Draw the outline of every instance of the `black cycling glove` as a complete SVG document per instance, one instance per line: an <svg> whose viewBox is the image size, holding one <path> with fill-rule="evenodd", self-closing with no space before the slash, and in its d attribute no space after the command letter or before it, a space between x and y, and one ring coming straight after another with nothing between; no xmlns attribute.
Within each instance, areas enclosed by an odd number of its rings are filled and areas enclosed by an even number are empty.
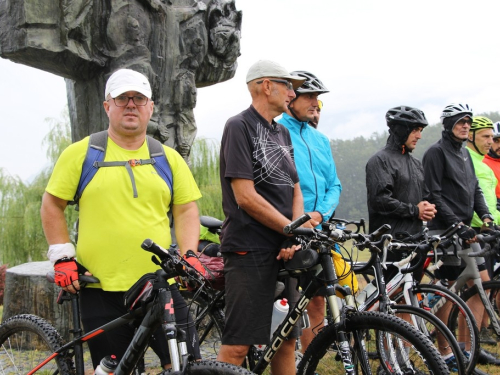
<svg viewBox="0 0 500 375"><path fill-rule="evenodd" d="M498 231L500 229L498 225L497 225L493 222L484 222L482 226L480 232L482 233L494 231Z"/></svg>
<svg viewBox="0 0 500 375"><path fill-rule="evenodd" d="M469 226L463 225L457 232L457 234L460 238L465 240L469 240L473 239L476 235L476 232L471 228Z"/></svg>

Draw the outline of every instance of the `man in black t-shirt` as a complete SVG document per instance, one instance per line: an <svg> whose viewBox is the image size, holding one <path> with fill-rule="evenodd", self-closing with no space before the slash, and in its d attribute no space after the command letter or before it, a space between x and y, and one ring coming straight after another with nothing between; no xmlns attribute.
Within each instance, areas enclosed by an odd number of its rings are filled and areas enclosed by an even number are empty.
<svg viewBox="0 0 500 375"><path fill-rule="evenodd" d="M223 254L226 283L226 321L218 360L241 365L250 346L254 344L269 344L270 330L274 292L280 260L286 261L292 258L297 247L280 248L284 240L283 229L291 220L303 214L303 201L293 157L293 151L290 136L286 128L272 120L285 111L289 103L295 96L294 90L305 81L299 77L291 76L286 69L271 61L260 60L249 69L246 80L252 99L252 105L246 110L228 120L225 127L221 143L220 170L224 212L226 216L222 230L221 250ZM274 375L295 374L295 363L294 359L295 339L285 341L270 364Z"/></svg>

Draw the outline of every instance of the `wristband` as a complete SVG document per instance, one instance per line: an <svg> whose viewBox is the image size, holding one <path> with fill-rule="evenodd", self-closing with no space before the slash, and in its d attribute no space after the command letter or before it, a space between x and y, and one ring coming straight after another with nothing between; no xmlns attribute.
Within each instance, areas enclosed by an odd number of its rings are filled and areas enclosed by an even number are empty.
<svg viewBox="0 0 500 375"><path fill-rule="evenodd" d="M64 244L56 244L50 245L47 254L47 256L52 263L54 263L59 259L67 257L68 258L72 258L76 256L75 246L71 243L66 243Z"/></svg>

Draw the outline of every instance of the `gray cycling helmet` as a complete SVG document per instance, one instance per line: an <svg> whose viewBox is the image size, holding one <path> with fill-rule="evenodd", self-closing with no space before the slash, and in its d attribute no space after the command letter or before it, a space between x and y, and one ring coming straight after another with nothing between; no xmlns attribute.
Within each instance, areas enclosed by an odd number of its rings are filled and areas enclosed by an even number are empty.
<svg viewBox="0 0 500 375"><path fill-rule="evenodd" d="M389 109L386 114L386 118L387 126L391 127L401 125L411 128L420 127L424 127L428 125L428 121L427 121L424 113L419 109L407 106L400 106Z"/></svg>
<svg viewBox="0 0 500 375"><path fill-rule="evenodd" d="M289 73L293 76L298 76L305 79L305 81L299 88L295 89L295 93L298 97L300 94L311 93L317 93L321 94L324 93L328 93L329 91L324 85L316 76L309 72L305 71L296 71Z"/></svg>
<svg viewBox="0 0 500 375"><path fill-rule="evenodd" d="M493 125L493 129L494 133L493 138L500 138L500 120L499 122L495 122Z"/></svg>
<svg viewBox="0 0 500 375"><path fill-rule="evenodd" d="M444 108L440 118L443 124L445 119L459 115L463 115L459 118L462 118L466 116L469 116L472 120L473 114L473 110L468 104L452 103Z"/></svg>

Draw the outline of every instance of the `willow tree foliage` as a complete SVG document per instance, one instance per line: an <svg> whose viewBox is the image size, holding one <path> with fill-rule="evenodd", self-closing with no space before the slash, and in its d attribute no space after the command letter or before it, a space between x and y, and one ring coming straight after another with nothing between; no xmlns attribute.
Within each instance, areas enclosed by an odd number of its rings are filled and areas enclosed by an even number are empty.
<svg viewBox="0 0 500 375"><path fill-rule="evenodd" d="M0 168L0 262L12 266L30 261L46 260L47 243L44 236L41 224L40 211L42 196L54 165L59 155L71 142L69 123L67 111L62 113L60 119L49 118L44 121L50 125L50 130L41 144L46 148L49 165L43 170L30 182L23 182L19 177L10 175ZM66 211L68 221L72 226L77 216L72 209Z"/></svg>
<svg viewBox="0 0 500 375"><path fill-rule="evenodd" d="M222 197L219 173L219 156L220 144L214 140L203 138L195 139L192 149L190 160L190 168L203 196L197 203L200 211L200 215L212 216L222 220L225 218L222 210Z"/></svg>

